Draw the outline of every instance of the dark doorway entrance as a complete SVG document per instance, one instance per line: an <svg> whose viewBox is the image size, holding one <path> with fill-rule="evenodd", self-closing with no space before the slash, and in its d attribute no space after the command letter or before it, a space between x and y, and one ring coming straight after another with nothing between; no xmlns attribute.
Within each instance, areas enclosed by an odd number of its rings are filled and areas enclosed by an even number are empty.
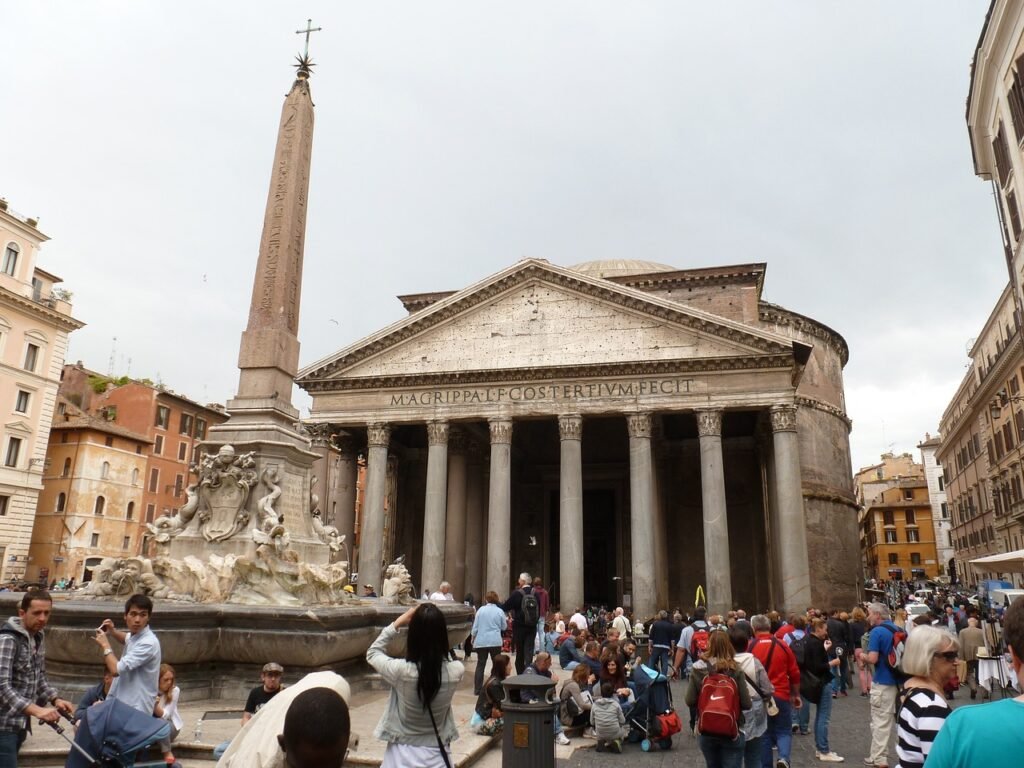
<svg viewBox="0 0 1024 768"><path fill-rule="evenodd" d="M616 525L616 495L613 489L583 490L583 509L584 523L583 536L584 558L584 598L586 603L614 607L617 593L615 576L621 576L617 571L616 544L618 540Z"/></svg>

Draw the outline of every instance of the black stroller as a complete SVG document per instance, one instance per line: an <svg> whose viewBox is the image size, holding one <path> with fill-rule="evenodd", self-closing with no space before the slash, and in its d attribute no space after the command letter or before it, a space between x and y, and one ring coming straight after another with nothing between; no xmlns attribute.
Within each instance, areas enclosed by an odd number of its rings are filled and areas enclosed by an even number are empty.
<svg viewBox="0 0 1024 768"><path fill-rule="evenodd" d="M663 750L672 749L672 735L680 732L682 728L681 722L673 707L669 678L657 670L640 663L632 672L631 679L636 688L635 696L636 702L628 717L631 730L630 741L640 741L642 750L648 752L654 745Z"/></svg>
<svg viewBox="0 0 1024 768"><path fill-rule="evenodd" d="M109 698L85 710L85 714L78 722L74 740L69 739L62 727L55 723L50 725L72 745L64 768L143 768L147 766L167 766L163 760L152 762L135 762L135 755L137 751L154 742L156 735L168 724L165 720L147 715L118 700Z"/></svg>

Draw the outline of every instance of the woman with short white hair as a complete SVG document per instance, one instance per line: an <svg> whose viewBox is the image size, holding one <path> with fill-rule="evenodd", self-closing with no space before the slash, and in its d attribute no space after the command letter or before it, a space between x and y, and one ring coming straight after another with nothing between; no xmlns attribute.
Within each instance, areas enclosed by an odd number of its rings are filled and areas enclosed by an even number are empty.
<svg viewBox="0 0 1024 768"><path fill-rule="evenodd" d="M920 625L907 638L900 668L905 675L909 675L897 700L898 711L897 724L897 768L918 768L924 765L936 737L950 711L946 699L944 689L956 674L959 643L952 635L931 625Z"/></svg>

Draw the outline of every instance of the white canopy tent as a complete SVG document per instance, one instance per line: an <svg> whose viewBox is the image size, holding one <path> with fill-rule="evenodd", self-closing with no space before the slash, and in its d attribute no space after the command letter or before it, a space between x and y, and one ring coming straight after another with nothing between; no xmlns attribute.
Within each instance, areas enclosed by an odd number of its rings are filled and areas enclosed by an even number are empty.
<svg viewBox="0 0 1024 768"><path fill-rule="evenodd" d="M983 572L1003 573L1020 572L1024 573L1024 549L1010 552L987 556L969 561L976 571Z"/></svg>

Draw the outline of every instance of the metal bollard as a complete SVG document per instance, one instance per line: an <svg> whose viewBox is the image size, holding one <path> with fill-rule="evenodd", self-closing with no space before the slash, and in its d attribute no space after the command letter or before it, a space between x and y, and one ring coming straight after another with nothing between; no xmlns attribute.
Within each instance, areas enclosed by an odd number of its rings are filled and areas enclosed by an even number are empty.
<svg viewBox="0 0 1024 768"><path fill-rule="evenodd" d="M505 696L502 706L504 722L503 731L502 768L555 768L553 717L557 717L557 703L553 700L556 683L549 678L534 674L526 674L510 677L503 681ZM540 698L534 703L521 703L519 695L523 692Z"/></svg>

